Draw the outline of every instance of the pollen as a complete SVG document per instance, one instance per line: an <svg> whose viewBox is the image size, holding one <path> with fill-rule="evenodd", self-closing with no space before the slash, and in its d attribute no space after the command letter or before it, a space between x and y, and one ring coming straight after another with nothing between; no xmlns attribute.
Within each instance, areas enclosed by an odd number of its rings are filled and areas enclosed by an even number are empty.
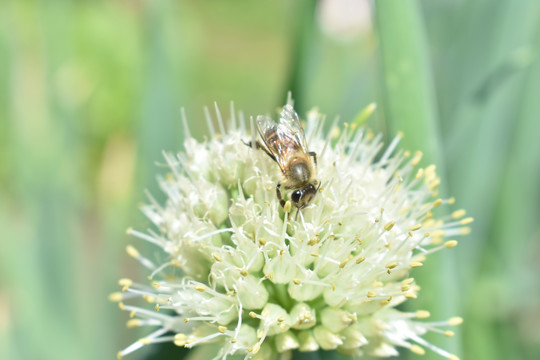
<svg viewBox="0 0 540 360"><path fill-rule="evenodd" d="M416 313L416 317L420 319L422 319L429 318L431 315L429 311L423 310L418 310Z"/></svg>
<svg viewBox="0 0 540 360"><path fill-rule="evenodd" d="M387 223L384 227L385 230L388 231L389 231L394 227L395 223L394 221L391 221Z"/></svg>
<svg viewBox="0 0 540 360"><path fill-rule="evenodd" d="M122 301L123 297L122 293L120 292L113 292L115 293L111 293L108 298L110 302L118 302Z"/></svg>
<svg viewBox="0 0 540 360"><path fill-rule="evenodd" d="M214 259L219 262L222 262L223 260L223 258L221 257L222 256L216 253L214 253L212 254Z"/></svg>
<svg viewBox="0 0 540 360"><path fill-rule="evenodd" d="M410 348L411 352L412 352L419 355L425 355L425 350L421 347L417 345L412 345Z"/></svg>
<svg viewBox="0 0 540 360"><path fill-rule="evenodd" d="M129 256L133 258L138 258L140 255L137 249L134 247L130 245L126 246L126 251Z"/></svg>
<svg viewBox="0 0 540 360"><path fill-rule="evenodd" d="M457 246L458 242L455 240L452 240L445 242L444 245L446 248L451 248Z"/></svg>

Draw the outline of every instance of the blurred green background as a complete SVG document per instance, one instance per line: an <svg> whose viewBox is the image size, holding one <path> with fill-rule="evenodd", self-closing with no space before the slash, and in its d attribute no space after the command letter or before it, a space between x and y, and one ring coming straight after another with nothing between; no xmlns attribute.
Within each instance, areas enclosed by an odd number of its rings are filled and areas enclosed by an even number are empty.
<svg viewBox="0 0 540 360"><path fill-rule="evenodd" d="M142 334L124 326L128 316L107 300L107 294L117 290L118 277L143 278L142 269L125 254L127 226L144 229L149 223L137 212L145 187L156 194L155 175L166 170L159 166L162 150L176 151L182 148L181 106L185 107L193 136L202 140L206 132L202 108L216 101L226 113L231 99L247 116L270 112L283 103L290 89L302 114L315 105L326 115L349 121L367 104L375 101L380 106L367 125L392 137L399 129L405 132L404 147L425 150L426 161L435 162L443 176L444 194L456 196L456 209L465 208L476 220L471 235L461 238L460 246L430 260L417 274L424 289L410 307L429 309L437 320L460 314L466 320L452 340L430 337L431 341L468 359L540 359L540 64L540 2L536 0L441 0L311 1L261 0L257 1L81 0L34 1L2 0L0 10L0 359L109 359ZM133 359L177 359L187 353L172 346L153 346L129 356ZM309 359L339 358L332 353L318 353ZM439 358L430 352L425 358Z"/></svg>

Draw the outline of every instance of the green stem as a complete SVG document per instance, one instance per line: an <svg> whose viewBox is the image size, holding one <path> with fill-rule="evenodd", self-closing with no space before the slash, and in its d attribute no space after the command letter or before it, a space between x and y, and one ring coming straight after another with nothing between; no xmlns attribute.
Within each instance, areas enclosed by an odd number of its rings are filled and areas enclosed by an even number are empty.
<svg viewBox="0 0 540 360"><path fill-rule="evenodd" d="M402 143L406 149L421 150L424 154L424 165L435 163L443 184L445 179L435 95L432 72L428 53L426 36L418 2L414 0L380 0L375 2L375 17L380 49L380 58L382 74L383 108L391 135L403 130L405 136ZM415 309L425 307L437 318L443 318L459 314L456 271L452 252L444 252L440 254L434 254L421 271L414 271L411 275L416 277L418 283L425 289L417 301L411 304ZM459 340L457 336L449 342L442 344L443 340L434 337L434 342L451 351L459 354ZM446 192L441 188L441 193Z"/></svg>

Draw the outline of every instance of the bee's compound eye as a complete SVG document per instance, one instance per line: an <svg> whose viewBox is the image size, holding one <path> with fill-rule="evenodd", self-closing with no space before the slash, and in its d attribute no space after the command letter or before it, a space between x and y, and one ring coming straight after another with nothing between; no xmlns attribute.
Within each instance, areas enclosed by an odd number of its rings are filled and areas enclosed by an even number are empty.
<svg viewBox="0 0 540 360"><path fill-rule="evenodd" d="M302 195L302 192L300 190L296 190L291 194L291 198L294 203L298 203L299 202Z"/></svg>

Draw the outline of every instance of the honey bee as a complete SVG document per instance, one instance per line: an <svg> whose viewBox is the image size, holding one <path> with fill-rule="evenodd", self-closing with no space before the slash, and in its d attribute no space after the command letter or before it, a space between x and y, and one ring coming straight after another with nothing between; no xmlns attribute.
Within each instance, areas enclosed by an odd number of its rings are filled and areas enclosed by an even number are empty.
<svg viewBox="0 0 540 360"><path fill-rule="evenodd" d="M283 208L286 203L282 196L281 189L292 192L290 196L291 202L298 210L305 208L319 191L320 183L316 178L317 156L315 152L309 151L305 137L304 131L297 114L291 105L287 104L283 108L280 114L279 124L267 116L257 116L257 128L263 144L258 141L255 144L256 148L263 150L269 157L277 163L281 171L282 176L276 187L276 194ZM247 146L252 146L251 141Z"/></svg>

